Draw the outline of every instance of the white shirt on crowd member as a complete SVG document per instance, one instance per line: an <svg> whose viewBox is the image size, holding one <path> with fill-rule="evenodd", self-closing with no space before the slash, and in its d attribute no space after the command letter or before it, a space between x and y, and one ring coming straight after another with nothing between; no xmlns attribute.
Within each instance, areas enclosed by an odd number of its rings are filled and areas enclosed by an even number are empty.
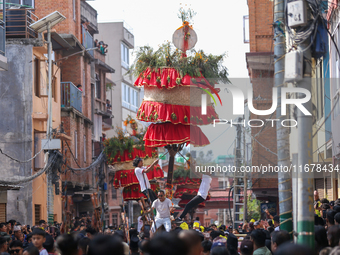
<svg viewBox="0 0 340 255"><path fill-rule="evenodd" d="M202 179L197 195L201 196L202 198L206 200L206 198L207 198L211 183L212 179L209 175L204 175L203 173L202 178Z"/></svg>
<svg viewBox="0 0 340 255"><path fill-rule="evenodd" d="M172 207L172 203L170 199L166 198L165 199L162 203L159 199L158 199L153 202L152 207L153 208L155 208L157 213L156 218L170 218L170 208Z"/></svg>
<svg viewBox="0 0 340 255"><path fill-rule="evenodd" d="M141 191L142 192L147 189L150 189L151 187L147 176L146 173L143 173L143 170L147 168L143 166L144 167L139 167L135 168L135 174L139 182ZM146 187L145 185L146 182ZM144 175L144 179L143 177Z"/></svg>

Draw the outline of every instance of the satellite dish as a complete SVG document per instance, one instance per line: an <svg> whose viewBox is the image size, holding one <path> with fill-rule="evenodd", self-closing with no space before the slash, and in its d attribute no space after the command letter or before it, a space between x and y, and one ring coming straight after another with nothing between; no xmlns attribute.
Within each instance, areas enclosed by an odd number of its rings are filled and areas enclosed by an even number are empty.
<svg viewBox="0 0 340 255"><path fill-rule="evenodd" d="M185 26L179 29L174 32L172 40L174 45L179 49L184 52L193 48L197 42L197 35L195 31L191 28L187 26L186 28ZM188 34L189 34L187 39L186 41L185 38L186 35L185 30L188 29ZM184 42L187 41L188 43L186 49L184 43Z"/></svg>

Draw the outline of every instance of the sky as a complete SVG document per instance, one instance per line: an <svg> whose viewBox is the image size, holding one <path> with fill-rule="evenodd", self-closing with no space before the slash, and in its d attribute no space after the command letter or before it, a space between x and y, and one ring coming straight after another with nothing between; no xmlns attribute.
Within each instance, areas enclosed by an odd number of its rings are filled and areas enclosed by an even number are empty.
<svg viewBox="0 0 340 255"><path fill-rule="evenodd" d="M135 48L147 45L157 49L160 44L172 40L172 35L176 29L182 25L182 21L178 17L180 7L193 9L197 14L194 16L192 24L198 38L197 44L195 46L196 50L202 49L207 53L218 55L225 53L227 56L224 61L224 65L229 69L229 78L236 78L236 83L247 83L248 77L248 71L246 67L245 53L249 51L249 44L244 44L243 25L243 16L248 14L247 0L243 0L233 1L229 0L191 1L181 1L175 0L171 1L153 0L144 1L130 0L117 1L107 0L96 0L94 1L86 1L98 11L98 22L107 22L124 21L127 28L132 28L135 40ZM206 152L213 148L215 156L226 154L233 154L233 148L232 144L235 138L235 127L231 128L226 125L224 126L218 126L215 130L208 126L202 127L203 131L211 142L209 146L198 149ZM234 118L231 113L232 101L231 95L227 93L221 93L221 97L223 102L223 106L217 105L216 110L220 117L228 119Z"/></svg>

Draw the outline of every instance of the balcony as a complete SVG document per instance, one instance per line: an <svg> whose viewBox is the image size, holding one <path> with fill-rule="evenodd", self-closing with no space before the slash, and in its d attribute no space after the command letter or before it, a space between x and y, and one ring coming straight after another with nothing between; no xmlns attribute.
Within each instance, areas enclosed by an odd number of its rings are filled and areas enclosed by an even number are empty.
<svg viewBox="0 0 340 255"><path fill-rule="evenodd" d="M86 49L94 48L94 41L92 35L86 30L84 26L80 26L82 27L82 44L85 48ZM89 50L91 51L87 51L93 58L94 56L94 50Z"/></svg>
<svg viewBox="0 0 340 255"><path fill-rule="evenodd" d="M81 91L71 82L61 82L61 107L72 107L82 113L82 91Z"/></svg>
<svg viewBox="0 0 340 255"><path fill-rule="evenodd" d="M81 18L82 22L87 22L89 23L87 26L89 30L92 34L97 34L98 32L97 15L97 11L90 5L86 2L85 1L81 1Z"/></svg>
<svg viewBox="0 0 340 255"><path fill-rule="evenodd" d="M9 38L37 38L39 34L29 27L29 26L40 19L33 13L35 9L7 9L6 12L6 37ZM4 15L3 14L3 10L0 11L0 16Z"/></svg>

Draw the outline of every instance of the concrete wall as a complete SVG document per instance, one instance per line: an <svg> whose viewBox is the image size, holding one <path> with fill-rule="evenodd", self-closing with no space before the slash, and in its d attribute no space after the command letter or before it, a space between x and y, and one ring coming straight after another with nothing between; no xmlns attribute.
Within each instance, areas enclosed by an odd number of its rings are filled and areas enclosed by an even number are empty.
<svg viewBox="0 0 340 255"><path fill-rule="evenodd" d="M28 43L19 44L7 42L6 51L9 67L7 72L0 72L0 108L2 109L0 127L0 146L3 151L16 158L22 160L32 158L32 66L33 46ZM7 216L7 220L14 219L26 224L32 224L32 183L22 184L23 187L18 191L8 191ZM19 176L27 176L31 175L31 162L20 164L13 161L3 156L0 156L1 168L0 173L2 177Z"/></svg>

